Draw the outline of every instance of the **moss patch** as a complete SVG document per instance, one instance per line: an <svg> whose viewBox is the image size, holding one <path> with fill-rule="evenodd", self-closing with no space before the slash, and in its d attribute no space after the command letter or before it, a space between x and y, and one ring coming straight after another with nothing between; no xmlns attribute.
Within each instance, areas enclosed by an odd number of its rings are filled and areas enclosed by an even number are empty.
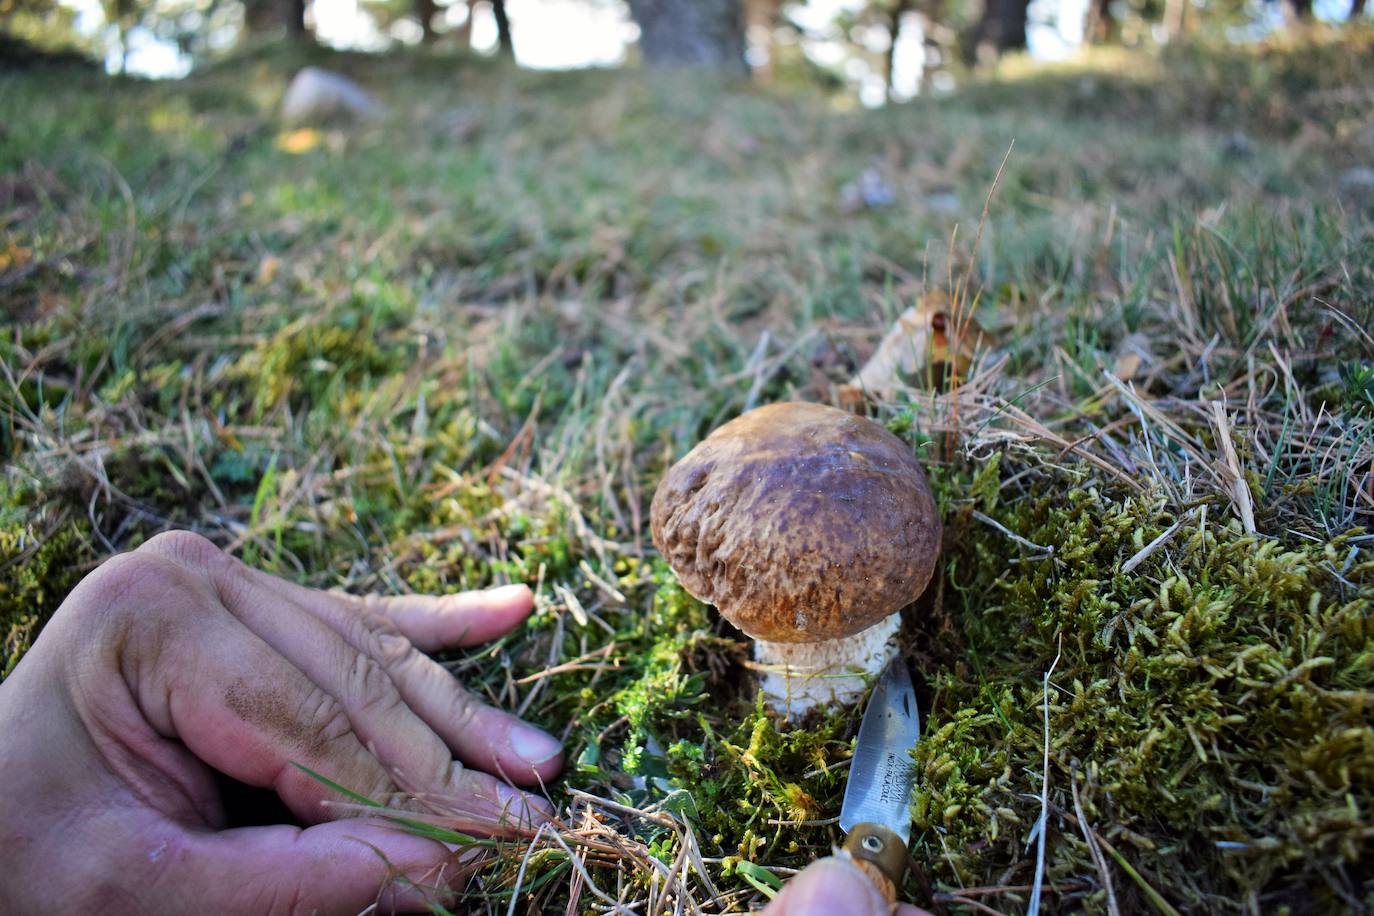
<svg viewBox="0 0 1374 916"><path fill-rule="evenodd" d="M1085 820L1138 875L1140 884L1113 862L1109 867L1122 911L1148 911L1148 887L1179 908L1213 912L1255 901L1267 909L1337 910L1363 894L1355 878L1372 853L1366 813L1374 802L1374 734L1368 708L1374 682L1374 559L1361 532L1295 547L1244 534L1219 505L1203 504L1175 516L1155 497L1118 494L1075 477L1044 482L1066 496L993 503L990 518L1053 553L1036 553L973 517L972 493L986 491L986 472L974 487L949 475L938 484L948 507L944 579L908 620L909 651L924 678L925 734L915 754L920 773L914 807L913 855L936 890L992 883L1028 885L1035 863L1026 846L1039 814L1044 746L1042 675L1057 656L1049 697L1049 876L1058 906L1103 910L1106 896L1075 816L1074 784ZM728 876L744 861L799 868L843 839L829 819L838 812L856 722L844 713L786 730L754 704L750 678L736 676L746 647L657 568L649 621L614 636L627 668L586 688L571 737L578 770L569 781L639 807L660 805L689 820ZM1180 519L1174 537L1128 574L1121 566ZM1010 892L1001 905L1024 906L1026 894ZM906 893L920 899L920 880L913 878Z"/></svg>
<svg viewBox="0 0 1374 916"><path fill-rule="evenodd" d="M1119 497L1063 479L1042 488L1066 493L992 508L991 517L1031 542L1054 548L1047 558L993 532L958 507L951 514L948 565L949 624L933 647L931 732L916 752L923 773L915 808L930 871L952 885L1006 870L1017 884L1027 880L1026 838L1039 813L1043 746L1041 677L1058 655L1049 697L1050 799L1057 812L1074 812L1070 785L1077 780L1086 818L1173 901L1208 910L1239 899L1341 908L1371 850L1368 813L1374 801L1374 736L1369 707L1374 680L1374 552L1360 530L1328 541L1292 544L1245 534L1223 506L1207 502L1179 516L1149 496ZM1052 817L1049 875L1060 882L1095 873L1083 836L1062 817ZM1128 574L1121 565L1177 523L1173 537ZM1146 905L1138 890L1118 876L1117 890Z"/></svg>
<svg viewBox="0 0 1374 916"><path fill-rule="evenodd" d="M45 511L32 509L33 494L0 484L0 587L0 678L8 676L47 620L79 579L94 556L86 526Z"/></svg>

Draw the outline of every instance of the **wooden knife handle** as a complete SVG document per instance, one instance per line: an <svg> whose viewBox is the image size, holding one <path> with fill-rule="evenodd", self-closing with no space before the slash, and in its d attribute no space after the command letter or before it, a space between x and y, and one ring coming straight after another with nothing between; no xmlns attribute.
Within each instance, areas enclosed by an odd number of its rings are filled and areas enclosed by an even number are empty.
<svg viewBox="0 0 1374 916"><path fill-rule="evenodd" d="M896 902L897 893L904 882L909 854L906 845L897 834L885 827L874 823L860 823L849 833L843 848L854 863L867 874L890 905Z"/></svg>

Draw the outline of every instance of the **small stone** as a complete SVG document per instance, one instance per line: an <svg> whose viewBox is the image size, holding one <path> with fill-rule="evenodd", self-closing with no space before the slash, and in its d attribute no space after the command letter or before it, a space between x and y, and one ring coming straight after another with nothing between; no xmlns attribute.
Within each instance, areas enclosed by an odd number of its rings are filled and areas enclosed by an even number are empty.
<svg viewBox="0 0 1374 916"><path fill-rule="evenodd" d="M891 205L895 200L895 194L877 170L869 168L861 176L859 185L864 204L869 207L879 207Z"/></svg>
<svg viewBox="0 0 1374 916"><path fill-rule="evenodd" d="M366 120L379 116L382 106L356 83L340 74L314 67L305 67L293 78L282 100L282 120L289 125L313 124L336 120Z"/></svg>
<svg viewBox="0 0 1374 916"><path fill-rule="evenodd" d="M935 212L949 214L957 213L960 205L958 196L954 192L943 191L930 193L925 201L928 208Z"/></svg>
<svg viewBox="0 0 1374 916"><path fill-rule="evenodd" d="M1236 159L1246 159L1253 155L1253 147L1249 138L1242 130L1236 130L1229 134L1222 145L1223 153L1227 158Z"/></svg>
<svg viewBox="0 0 1374 916"><path fill-rule="evenodd" d="M847 183L841 190L841 208L848 213L854 213L864 209L871 209L889 206L895 202L895 194L878 169L870 167L861 174L857 181Z"/></svg>
<svg viewBox="0 0 1374 916"><path fill-rule="evenodd" d="M1374 169L1366 166L1359 166L1347 170L1340 176L1339 183L1340 192L1348 197L1368 203L1374 203Z"/></svg>
<svg viewBox="0 0 1374 916"><path fill-rule="evenodd" d="M445 131L453 141L461 143L473 138L479 131L482 125L482 119L479 111L469 107L450 109L442 119Z"/></svg>

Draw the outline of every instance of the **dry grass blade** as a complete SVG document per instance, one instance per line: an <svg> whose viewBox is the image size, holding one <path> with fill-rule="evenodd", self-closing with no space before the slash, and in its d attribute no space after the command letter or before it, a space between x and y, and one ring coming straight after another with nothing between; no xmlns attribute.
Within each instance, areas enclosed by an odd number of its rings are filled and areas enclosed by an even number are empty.
<svg viewBox="0 0 1374 916"><path fill-rule="evenodd" d="M1054 660L1046 671L1043 678L1043 755L1042 788L1040 795L1041 812L1035 828L1037 848L1035 872L1031 896L1027 911L1030 916L1036 916L1039 912L1045 865L1045 855L1048 827L1049 803L1048 793L1049 789L1050 728L1049 705L1050 679L1062 656L1062 635L1061 647Z"/></svg>
<svg viewBox="0 0 1374 916"><path fill-rule="evenodd" d="M1033 551L1046 555L1047 558L1053 555L1054 551L1053 547L1036 544L1014 533L998 522L980 511L975 510L970 514L977 520L996 529L1015 542Z"/></svg>
<svg viewBox="0 0 1374 916"><path fill-rule="evenodd" d="M603 664L587 664L592 660L598 658L607 658L615 652L615 643L608 643L606 646L561 664L553 665L529 675L514 680L515 684L522 685L539 681L551 676L574 671L602 671L615 670L620 667L619 661Z"/></svg>
<svg viewBox="0 0 1374 916"><path fill-rule="evenodd" d="M949 903L967 907L977 912L989 914L989 916L1006 916L1006 914L978 900L970 898L954 893L936 893L932 899L937 903Z"/></svg>
<svg viewBox="0 0 1374 916"><path fill-rule="evenodd" d="M1111 916L1121 916L1110 874L1093 830L1090 826L1083 811L1078 784L1076 765L1071 768L1071 787L1074 806L1079 825L1097 868L1100 880L1106 895L1107 913Z"/></svg>
<svg viewBox="0 0 1374 916"><path fill-rule="evenodd" d="M1185 524L1186 518L1180 518L1148 544L1122 564L1121 569L1122 574L1128 574L1134 571L1137 567L1170 541Z"/></svg>
<svg viewBox="0 0 1374 916"><path fill-rule="evenodd" d="M1246 533L1255 534L1256 530L1252 497L1232 440L1231 425L1224 406L1221 402L1213 402L1212 407L1213 416L1218 438L1222 448L1229 486L1233 501Z"/></svg>

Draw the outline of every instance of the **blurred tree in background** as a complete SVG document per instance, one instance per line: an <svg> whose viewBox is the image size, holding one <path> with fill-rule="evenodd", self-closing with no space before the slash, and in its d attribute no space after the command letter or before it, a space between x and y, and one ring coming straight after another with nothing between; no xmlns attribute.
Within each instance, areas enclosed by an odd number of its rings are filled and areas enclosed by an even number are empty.
<svg viewBox="0 0 1374 916"><path fill-rule="evenodd" d="M474 17L490 15L496 30L496 53L509 58L514 58L514 46L511 23L505 0L362 0L364 7L384 33L395 34L397 23L408 22L415 26L415 40L428 46L441 43L460 48L471 48Z"/></svg>
<svg viewBox="0 0 1374 916"><path fill-rule="evenodd" d="M244 11L243 21L245 32L252 34L270 33L282 28L293 40L304 40L308 34L306 19L306 0L242 0Z"/></svg>
<svg viewBox="0 0 1374 916"><path fill-rule="evenodd" d="M1083 43L1140 46L1207 36L1228 39L1261 35L1274 27L1308 29L1318 11L1312 0L1087 0L1083 7L1021 0L658 0L583 0L588 8L613 9L638 25L638 53L647 66L696 66L742 76L751 71L760 82L801 79L825 87L857 87L866 103L905 98L950 84L970 68L986 68L1005 54L1023 51L1032 43L1032 29L1057 31L1066 45L1081 31ZM100 0L94 8L69 0L0 0L1 63L19 64L36 50L79 50L120 71L134 46L156 41L179 50L189 63L246 43L285 38L298 43L316 40L312 0ZM513 60L519 19L513 24L506 0L361 0L361 8L373 21L374 47L399 42L471 47L474 21L482 20L488 48ZM1366 0L1348 0L1347 20L1365 17ZM518 14L535 23L540 15L538 4L526 2ZM1082 23L1063 22L1063 18L1084 9ZM1339 15L1322 6L1323 16Z"/></svg>
<svg viewBox="0 0 1374 916"><path fill-rule="evenodd" d="M1027 48L1027 23L1030 0L984 0L982 10L970 41L969 60L990 62L1008 51L1021 50Z"/></svg>
<svg viewBox="0 0 1374 916"><path fill-rule="evenodd" d="M0 32L12 39L22 39L38 46L58 46L68 42L75 29L75 10L55 0L0 0ZM4 59L9 60L21 53L17 44L8 41L4 47Z"/></svg>
<svg viewBox="0 0 1374 916"><path fill-rule="evenodd" d="M689 3L678 0L628 0L630 11L640 30L640 49L647 64L658 67L693 66L708 67L726 72L746 72L743 10L739 0L695 0Z"/></svg>

